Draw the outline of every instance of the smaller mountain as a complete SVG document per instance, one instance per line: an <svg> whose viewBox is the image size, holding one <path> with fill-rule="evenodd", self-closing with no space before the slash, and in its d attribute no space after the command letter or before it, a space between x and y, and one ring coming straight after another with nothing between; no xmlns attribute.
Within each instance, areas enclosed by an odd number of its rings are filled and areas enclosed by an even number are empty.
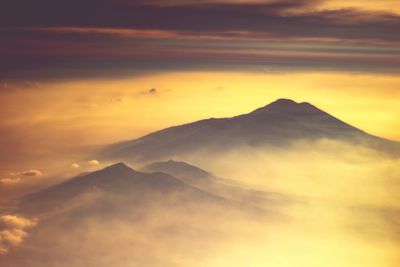
<svg viewBox="0 0 400 267"><path fill-rule="evenodd" d="M79 176L49 188L24 197L19 204L19 209L15 213L27 218L37 218L37 225L26 232L17 232L18 237L29 235L21 245L0 258L0 266L61 266L100 266L118 266L125 265L127 259L136 266L176 266L177 262L170 262L171 256L175 257L177 252L185 257L188 253L187 246L191 244L195 255L204 258L204 251L209 248L209 244L228 238L226 227L232 227L238 223L242 229L244 222L253 223L266 216L271 220L281 220L287 218L279 213L221 197L192 186L169 174L158 172L146 173L134 170L121 162L97 171ZM153 264L158 260L160 248L168 248L164 262ZM193 262L193 256L190 255L188 262ZM180 167L186 164L175 164ZM154 251L158 253L148 253Z"/></svg>
<svg viewBox="0 0 400 267"><path fill-rule="evenodd" d="M220 197L216 196L185 183L169 174L161 172L146 173L133 170L123 163L118 163L103 169L88 174L79 176L67 181L49 188L22 198L19 205L22 213L29 214L37 216L43 214L54 212L62 213L67 209L84 209L87 214L99 212L105 213L135 207L136 211L142 209L147 206L160 204L193 201L221 204L221 205L228 204L226 200Z"/></svg>
<svg viewBox="0 0 400 267"><path fill-rule="evenodd" d="M229 179L217 177L211 173L198 167L182 161L168 160L166 161L162 161L151 163L141 168L141 171L148 172L160 172L167 173L175 177L188 184L210 193L236 202L245 203L260 207L271 207L274 205L280 205L294 201L288 197L276 193L261 191L249 188L239 183Z"/></svg>
<svg viewBox="0 0 400 267"><path fill-rule="evenodd" d="M161 172L146 173L134 170L121 162L108 167L88 174L84 174L25 197L20 201L18 210L12 213L28 218L37 218L37 224L26 232L16 232L17 237L29 235L20 246L0 258L0 266L59 266L60 262L65 266L117 266L124 265L127 259L138 266L176 266L176 261L171 265L166 261L161 264L154 265L152 261L159 258L148 252L162 248L170 248L165 256L168 261L177 250L185 256L187 252L187 244L194 244L194 252L202 258L203 249L210 247L208 242L225 237L225 226L245 221L252 222L266 216L270 219L282 220L287 218L276 212L224 198L190 185L169 174ZM110 258L108 253L112 248L116 248ZM118 254L122 247L126 254ZM208 244L199 247L204 241Z"/></svg>
<svg viewBox="0 0 400 267"><path fill-rule="evenodd" d="M145 166L140 171L149 172L162 172L167 173L182 180L187 183L192 184L197 184L206 182L210 182L210 179L216 179L212 174L202 169L195 166L182 161L169 160L167 161L161 161L152 163Z"/></svg>

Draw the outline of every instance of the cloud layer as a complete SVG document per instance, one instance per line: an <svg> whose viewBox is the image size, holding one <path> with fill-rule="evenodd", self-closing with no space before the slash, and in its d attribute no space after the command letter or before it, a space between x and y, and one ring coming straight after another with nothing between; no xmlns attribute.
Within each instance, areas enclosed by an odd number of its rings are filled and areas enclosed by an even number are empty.
<svg viewBox="0 0 400 267"><path fill-rule="evenodd" d="M399 68L400 16L395 13L348 8L340 9L325 9L317 8L326 1L283 0L279 1L169 1L166 5L165 1L87 1L83 3L75 0L58 2L42 0L29 3L18 1L7 1L0 13L2 19L0 35L3 44L0 50L2 62L0 79L5 80L23 79L27 80L81 77L120 76L152 72L189 69L252 70L264 67L287 70L313 70L317 69L380 72L398 72Z"/></svg>

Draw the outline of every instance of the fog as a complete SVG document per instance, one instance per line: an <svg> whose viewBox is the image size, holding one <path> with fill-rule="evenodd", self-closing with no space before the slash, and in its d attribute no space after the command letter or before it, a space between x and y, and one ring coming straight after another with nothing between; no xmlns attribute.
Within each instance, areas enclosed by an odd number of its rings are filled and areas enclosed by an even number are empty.
<svg viewBox="0 0 400 267"><path fill-rule="evenodd" d="M285 149L258 148L242 147L228 153L208 155L182 155L176 158L190 163L209 171L231 185L240 186L244 190L264 190L264 201L257 202L257 207L252 203L241 203L241 209L236 206L235 195L228 202L192 201L189 196L176 192L167 197L151 195L138 201L129 196L116 195L96 190L81 195L56 212L41 215L37 218L31 214L3 212L0 236L0 244L3 248L0 258L0 266L11 267L27 266L36 267L56 266L61 267L108 266L123 267L140 266L163 267L223 267L250 266L255 267L332 266L396 267L400 259L400 159L368 148L327 140L322 140L315 142L298 142ZM11 244L4 236L5 231L23 233L19 241Z"/></svg>
<svg viewBox="0 0 400 267"><path fill-rule="evenodd" d="M250 261L252 266L284 266L395 266L399 259L398 252L400 247L400 160L398 156L390 155L368 148L330 140L320 140L315 142L298 141L288 149L258 148L243 147L228 153L212 156L184 156L191 162L224 177L228 177L253 188L286 196L295 201L288 204L272 207L290 218L290 223L272 223L266 221L265 225L274 227L274 231L260 231L259 237L266 237L255 244L238 245L232 255L237 255L237 259L230 256L223 260L227 266L243 266ZM263 207L272 206L266 202ZM216 266L225 266L219 262Z"/></svg>

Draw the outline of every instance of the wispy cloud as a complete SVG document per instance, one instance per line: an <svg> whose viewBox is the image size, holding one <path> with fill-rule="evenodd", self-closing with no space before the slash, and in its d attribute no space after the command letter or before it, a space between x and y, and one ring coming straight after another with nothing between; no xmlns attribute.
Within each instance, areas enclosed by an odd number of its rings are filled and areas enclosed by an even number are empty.
<svg viewBox="0 0 400 267"><path fill-rule="evenodd" d="M13 185L17 184L21 182L21 178L3 178L1 179L0 180L0 185L9 186L9 185Z"/></svg>
<svg viewBox="0 0 400 267"><path fill-rule="evenodd" d="M37 176L41 176L43 175L42 171L38 170L25 170L27 171L23 171L22 170L21 175L26 176L34 177Z"/></svg>

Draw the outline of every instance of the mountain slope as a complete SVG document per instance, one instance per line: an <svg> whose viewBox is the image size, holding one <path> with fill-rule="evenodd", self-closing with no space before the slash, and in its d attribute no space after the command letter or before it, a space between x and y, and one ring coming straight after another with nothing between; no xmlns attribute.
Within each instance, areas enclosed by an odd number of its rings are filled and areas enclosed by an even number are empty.
<svg viewBox="0 0 400 267"><path fill-rule="evenodd" d="M85 209L86 214L96 214L97 211L104 213L122 210L131 209L139 210L151 205L165 204L170 202L172 204L184 199L186 201L197 201L223 205L228 204L226 200L191 186L168 174L160 172L146 173L136 171L128 167L122 163L118 163L104 169L91 173L76 177L70 180L33 194L28 195L22 199L19 205L21 213L33 216L39 216L42 214L57 213L61 213Z"/></svg>
<svg viewBox="0 0 400 267"><path fill-rule="evenodd" d="M181 161L167 160L169 161L155 162L145 166L140 170L147 172L162 172L167 173L185 182L186 183L218 196L241 203L245 203L260 207L267 207L271 208L275 205L282 205L295 201L292 199L280 194L251 189L243 185L228 179L223 179L215 176L211 173L193 165Z"/></svg>
<svg viewBox="0 0 400 267"><path fill-rule="evenodd" d="M98 171L76 177L70 180L23 198L19 204L19 209L14 213L25 218L34 218L38 223L27 232L16 232L20 238L28 236L24 242L7 254L0 257L0 266L10 267L39 266L60 266L64 267L73 266L126 266L127 262L136 266L169 266L173 267L190 265L177 265L171 258L178 257L192 260L194 256L199 260L204 259L204 251L217 241L221 242L230 236L225 233L226 226L235 227L236 222L255 222L266 215L272 220L286 218L280 214L237 202L220 197L191 186L168 174L159 172L145 173L136 171L121 163L119 163ZM164 250L165 254L157 253ZM189 247L194 249L188 251Z"/></svg>
<svg viewBox="0 0 400 267"><path fill-rule="evenodd" d="M172 160L162 161L154 162L145 166L141 168L141 171L148 172L160 172L167 173L189 184L196 185L204 183L207 183L211 181L215 181L217 178L210 173L204 170L192 165L185 162Z"/></svg>
<svg viewBox="0 0 400 267"><path fill-rule="evenodd" d="M354 143L365 143L379 148L383 147L386 149L397 143L388 141L368 134L336 118L308 103L299 103L286 99L280 99L268 105L247 114L230 118L208 119L165 129L134 140L118 143L107 147L100 152L98 156L102 159L122 159L132 161L144 161L164 159L184 154L202 151L210 153L224 151L241 146L284 146L296 140L313 140L324 138L347 141Z"/></svg>

